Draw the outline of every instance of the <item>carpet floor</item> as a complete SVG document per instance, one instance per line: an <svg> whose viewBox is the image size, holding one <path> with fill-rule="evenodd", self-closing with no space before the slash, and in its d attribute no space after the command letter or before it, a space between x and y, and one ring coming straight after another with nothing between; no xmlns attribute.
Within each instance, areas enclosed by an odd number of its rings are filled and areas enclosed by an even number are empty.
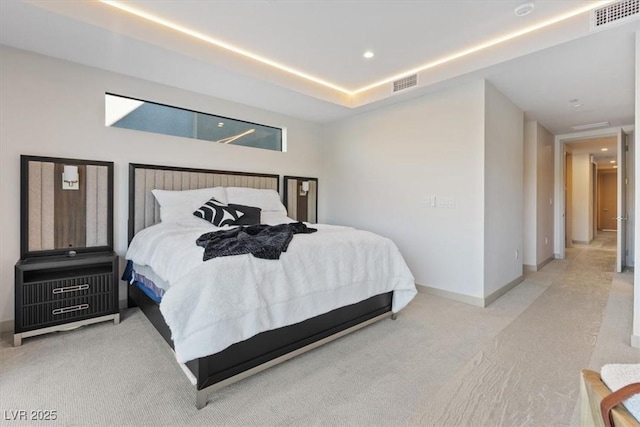
<svg viewBox="0 0 640 427"><path fill-rule="evenodd" d="M552 261L539 272L527 273L526 280L485 309L421 293L394 321L387 319L217 392L202 411L195 410L195 390L175 361L173 353L138 309L124 310L121 324L106 323L26 339L21 347L12 348L10 334L0 340L0 425L220 425L361 425L524 426L579 425L577 410L579 371L584 368L599 369L604 363L638 363L640 350L630 347L632 304L632 274L612 274L616 253L611 251L610 236L605 234L588 246L578 246L567 251L568 259ZM57 421L11 421L9 416L19 410L56 410Z"/></svg>

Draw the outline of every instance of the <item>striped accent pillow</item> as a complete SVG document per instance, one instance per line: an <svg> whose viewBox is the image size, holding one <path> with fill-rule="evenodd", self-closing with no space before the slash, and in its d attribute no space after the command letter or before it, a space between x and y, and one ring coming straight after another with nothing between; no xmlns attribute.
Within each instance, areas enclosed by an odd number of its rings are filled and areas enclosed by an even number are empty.
<svg viewBox="0 0 640 427"><path fill-rule="evenodd" d="M198 217L210 222L214 225L220 227L227 225L231 225L245 214L211 197L206 203L196 210L193 214Z"/></svg>

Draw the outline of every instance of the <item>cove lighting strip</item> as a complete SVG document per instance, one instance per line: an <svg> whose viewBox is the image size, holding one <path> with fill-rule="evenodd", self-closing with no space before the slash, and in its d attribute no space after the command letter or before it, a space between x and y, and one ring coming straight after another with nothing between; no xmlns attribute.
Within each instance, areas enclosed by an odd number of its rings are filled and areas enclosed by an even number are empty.
<svg viewBox="0 0 640 427"><path fill-rule="evenodd" d="M148 13L119 1L103 0L98 0L103 3L139 17L153 22L211 44L270 66L313 82L350 95L352 92L342 87L320 78L311 75L246 50L180 25L163 18Z"/></svg>
<svg viewBox="0 0 640 427"><path fill-rule="evenodd" d="M227 50L270 66L296 76L351 96L364 92L407 76L421 72L497 45L563 21L610 3L615 0L593 1L584 6L524 28L484 42L411 69L403 71L394 75L355 90L350 90L325 80L306 73L225 42L209 36L133 7L121 1L98 0L103 3L139 17L198 39Z"/></svg>

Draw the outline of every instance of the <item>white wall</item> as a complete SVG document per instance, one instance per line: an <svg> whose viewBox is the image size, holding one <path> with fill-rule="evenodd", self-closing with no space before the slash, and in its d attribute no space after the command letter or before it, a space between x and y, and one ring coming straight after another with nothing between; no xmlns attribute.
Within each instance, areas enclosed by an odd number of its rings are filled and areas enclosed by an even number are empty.
<svg viewBox="0 0 640 427"><path fill-rule="evenodd" d="M536 121L525 122L524 133L524 233L523 264L535 271L542 264L553 257L553 230L554 164L554 136Z"/></svg>
<svg viewBox="0 0 640 427"><path fill-rule="evenodd" d="M484 175L484 296L487 297L507 284L522 277L523 227L523 136L524 129L523 114L513 103L490 84L486 83L485 88Z"/></svg>
<svg viewBox="0 0 640 427"><path fill-rule="evenodd" d="M524 125L523 168L524 189L523 200L523 264L526 266L537 266L537 205L538 201L537 194L537 171L538 167L537 156L537 121L528 121Z"/></svg>
<svg viewBox="0 0 640 427"><path fill-rule="evenodd" d="M553 204L554 190L554 136L537 122L537 189L536 193L537 201L537 227L536 238L537 242L536 263L538 265L554 257L553 245L554 237L554 208Z"/></svg>
<svg viewBox="0 0 640 427"><path fill-rule="evenodd" d="M592 222L591 223L593 204L592 206L591 173L591 160L589 154L572 154L572 173L572 240L575 242L589 242L593 239Z"/></svg>
<svg viewBox="0 0 640 427"><path fill-rule="evenodd" d="M327 172L323 185L330 198L320 209L330 223L358 226L388 236L396 242L415 277L418 284L479 298L483 298L484 156L484 81L477 81L469 84L378 109L327 126L325 159ZM431 195L440 201L447 197L454 198L455 208L431 207L427 202Z"/></svg>
<svg viewBox="0 0 640 427"><path fill-rule="evenodd" d="M21 154L115 161L115 200L114 229L115 249L121 255L125 254L127 241L127 210L128 162L171 165L320 177L323 183L322 170L321 127L315 124L247 106L39 55L0 46L0 201L0 323L14 318L13 304L14 292L13 267L19 257L20 227L19 158ZM287 128L288 151L284 153L106 127L104 123L104 95L107 91L239 119ZM325 189L320 184L320 207L324 204ZM121 300L127 296L121 288Z"/></svg>
<svg viewBox="0 0 640 427"><path fill-rule="evenodd" d="M480 301L522 275L523 217L523 113L491 85L482 80L469 84L361 114L356 117L326 126L326 137L327 191L330 197L324 208L328 222L356 226L374 231L392 238L400 248L419 284L436 290L470 297ZM454 207L442 206L448 200ZM430 206L434 197L436 206Z"/></svg>

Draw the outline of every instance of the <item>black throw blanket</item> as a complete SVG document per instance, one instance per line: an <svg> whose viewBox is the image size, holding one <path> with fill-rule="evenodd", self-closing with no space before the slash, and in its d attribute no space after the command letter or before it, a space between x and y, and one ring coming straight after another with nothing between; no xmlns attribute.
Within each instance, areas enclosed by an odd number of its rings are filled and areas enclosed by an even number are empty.
<svg viewBox="0 0 640 427"><path fill-rule="evenodd" d="M197 239L196 244L204 248L203 261L218 257L245 254L249 253L258 258L278 260L281 253L286 251L294 234L302 233L306 234L316 232L318 229L310 228L301 222L271 226L263 224L239 227L229 230L224 230L206 233Z"/></svg>

